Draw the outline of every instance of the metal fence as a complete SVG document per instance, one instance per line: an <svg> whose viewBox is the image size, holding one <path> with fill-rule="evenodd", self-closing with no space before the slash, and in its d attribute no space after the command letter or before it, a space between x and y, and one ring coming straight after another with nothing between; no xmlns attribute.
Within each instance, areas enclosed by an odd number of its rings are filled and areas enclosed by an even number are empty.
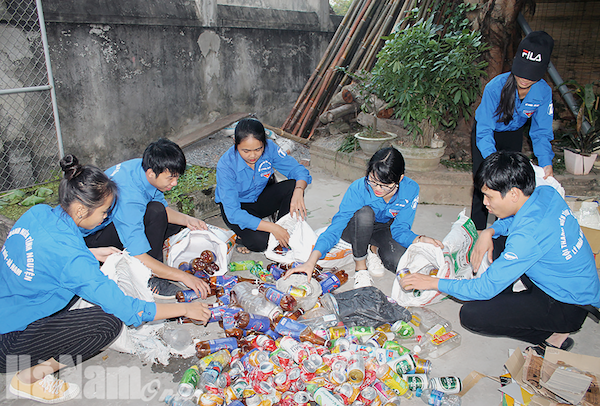
<svg viewBox="0 0 600 406"><path fill-rule="evenodd" d="M0 190L4 191L45 182L54 178L58 175L57 161L63 154L55 96L42 10L41 0L0 0Z"/></svg>

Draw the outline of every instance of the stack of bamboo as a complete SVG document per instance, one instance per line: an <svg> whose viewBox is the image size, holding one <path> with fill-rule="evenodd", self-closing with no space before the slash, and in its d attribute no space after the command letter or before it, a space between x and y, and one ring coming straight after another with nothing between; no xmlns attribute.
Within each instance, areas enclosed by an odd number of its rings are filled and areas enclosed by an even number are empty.
<svg viewBox="0 0 600 406"><path fill-rule="evenodd" d="M302 91L289 115L283 125L282 129L299 137L310 139L320 122L319 117L328 106L332 96L351 81L347 74L337 69L344 66L349 72L357 72L361 70L370 70L376 61L376 57L383 44L382 37L389 35L394 27L400 24L396 29L403 29L406 22L401 22L407 12L417 7L420 9L420 15L431 9L442 0L355 0L351 6L337 30L324 55Z"/></svg>

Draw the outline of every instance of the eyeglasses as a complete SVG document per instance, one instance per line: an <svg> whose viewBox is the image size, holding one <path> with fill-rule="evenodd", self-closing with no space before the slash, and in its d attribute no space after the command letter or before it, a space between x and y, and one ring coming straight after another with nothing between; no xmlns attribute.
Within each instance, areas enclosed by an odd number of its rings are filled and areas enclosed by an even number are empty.
<svg viewBox="0 0 600 406"><path fill-rule="evenodd" d="M388 185L380 183L375 181L370 178L367 178L367 183L373 188L378 187L385 192L390 192L396 188L397 184Z"/></svg>

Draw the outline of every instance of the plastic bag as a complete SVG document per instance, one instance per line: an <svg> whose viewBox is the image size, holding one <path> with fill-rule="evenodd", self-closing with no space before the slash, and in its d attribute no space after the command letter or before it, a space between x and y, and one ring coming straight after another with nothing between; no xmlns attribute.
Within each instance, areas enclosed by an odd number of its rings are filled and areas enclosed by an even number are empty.
<svg viewBox="0 0 600 406"><path fill-rule="evenodd" d="M532 164L534 170L536 183L536 187L543 185L548 185L556 189L563 199L565 198L565 191L561 184L559 183L557 179L552 176L548 177L549 178L544 179L545 173L543 168Z"/></svg>
<svg viewBox="0 0 600 406"><path fill-rule="evenodd" d="M185 227L183 230L165 240L163 247L164 262L169 266L177 268L181 262L188 262L199 256L202 251L206 250L210 250L214 252L216 256L216 262L220 270L214 273L215 277L227 273L228 257L228 247L226 242L225 242L211 230L191 230Z"/></svg>
<svg viewBox="0 0 600 406"><path fill-rule="evenodd" d="M410 245L401 258L397 268L397 275L399 270L406 268L412 273L419 272L429 274L427 266L430 265L438 269L436 277L440 278L455 279L454 271L445 260L442 249L432 244L426 243L415 243ZM439 302L446 295L436 290L423 290L405 291L401 288L398 277L396 277L393 284L391 297L402 306L422 306Z"/></svg>
<svg viewBox="0 0 600 406"><path fill-rule="evenodd" d="M306 262L310 255L319 235L325 230L325 228L319 229L316 233L305 220L298 220L288 214L275 223L288 231L290 237L289 244L290 250L282 254L277 254L274 250L279 244L275 237L271 234L269 238L267 249L264 253L267 258L275 262L287 264L295 262ZM341 240L326 254L327 255L316 263L323 268L331 268L335 267L342 268L353 263L353 259L351 245Z"/></svg>
<svg viewBox="0 0 600 406"><path fill-rule="evenodd" d="M393 323L400 320L408 322L412 317L410 312L399 304L390 302L385 294L375 287L371 286L334 294L338 306L340 319L347 327L358 326L378 326L385 323Z"/></svg>
<svg viewBox="0 0 600 406"><path fill-rule="evenodd" d="M442 241L444 246L443 252L444 258L449 268L453 270L456 279L471 279L473 275L473 269L470 263L470 259L473 248L478 236L476 227L471 219L465 213L467 209L463 209L459 214L457 219L453 224L450 231Z"/></svg>

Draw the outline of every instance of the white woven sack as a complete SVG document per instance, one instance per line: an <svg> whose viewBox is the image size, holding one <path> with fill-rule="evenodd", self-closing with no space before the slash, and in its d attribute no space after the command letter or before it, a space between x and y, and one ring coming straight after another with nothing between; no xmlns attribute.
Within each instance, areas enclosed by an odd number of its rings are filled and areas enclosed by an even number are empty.
<svg viewBox="0 0 600 406"><path fill-rule="evenodd" d="M288 244L291 249L283 254L277 254L274 250L280 244L272 234L269 235L269 239L266 251L264 253L267 258L275 262L290 264L296 261L303 262L307 261L318 237L305 220L300 220L293 217L288 213L275 223L287 230L290 236Z"/></svg>
<svg viewBox="0 0 600 406"><path fill-rule="evenodd" d="M454 279L454 272L450 268L444 258L442 249L432 244L426 243L415 243L410 245L399 261L397 271L404 268L408 268L411 273L417 272L429 264L433 265L438 269L437 278ZM399 278L395 277L391 297L402 306L424 306L438 302L446 295L436 290L427 290L407 292L403 291L399 283Z"/></svg>
<svg viewBox="0 0 600 406"><path fill-rule="evenodd" d="M188 262L198 257L202 251L207 250L213 251L216 256L216 262L219 267L219 271L215 272L216 276L226 274L228 262L227 244L213 232L210 230L191 230L185 227L183 230L167 239L163 246L164 261L167 265L177 268L181 262Z"/></svg>

